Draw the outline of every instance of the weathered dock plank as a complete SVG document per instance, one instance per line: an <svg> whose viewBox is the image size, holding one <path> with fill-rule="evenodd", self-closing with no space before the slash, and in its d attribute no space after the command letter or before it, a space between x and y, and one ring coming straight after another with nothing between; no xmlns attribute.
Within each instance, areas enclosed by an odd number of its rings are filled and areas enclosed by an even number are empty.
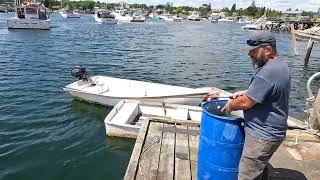
<svg viewBox="0 0 320 180"><path fill-rule="evenodd" d="M174 151L175 137L175 133L171 131L176 128L175 127L174 125L165 124L164 123L163 128L162 144L161 147L160 158L159 167L157 175L157 180L173 180L174 178Z"/></svg>
<svg viewBox="0 0 320 180"><path fill-rule="evenodd" d="M188 131L186 126L177 125L176 128L176 136L175 155L175 179L183 180L187 180L191 179L190 159L189 150L189 142Z"/></svg>
<svg viewBox="0 0 320 180"><path fill-rule="evenodd" d="M140 130L131 156L126 172L124 179L127 180L135 179L136 174L138 167L139 160L140 154L142 151L143 146L145 138L147 133L146 134L149 124L149 119L146 119L143 124Z"/></svg>
<svg viewBox="0 0 320 180"><path fill-rule="evenodd" d="M199 127L188 127L189 145L190 161L191 177L193 180L197 179L197 170L198 152L199 134Z"/></svg>
<svg viewBox="0 0 320 180"><path fill-rule="evenodd" d="M138 180L144 180L155 179L159 180L188 179L196 179L197 153L197 148L199 129L199 123L195 123L194 121L187 122L183 122L170 119L148 118L144 121L140 130L124 179L129 180L137 179Z"/></svg>
<svg viewBox="0 0 320 180"><path fill-rule="evenodd" d="M162 139L162 132L163 124L155 122L150 122L149 125L147 136L144 145L143 150L140 155L140 159L138 165L139 165L137 174L136 175L136 179L141 180L145 179L146 180L151 180L156 179L157 175L158 168L159 162L160 151Z"/></svg>

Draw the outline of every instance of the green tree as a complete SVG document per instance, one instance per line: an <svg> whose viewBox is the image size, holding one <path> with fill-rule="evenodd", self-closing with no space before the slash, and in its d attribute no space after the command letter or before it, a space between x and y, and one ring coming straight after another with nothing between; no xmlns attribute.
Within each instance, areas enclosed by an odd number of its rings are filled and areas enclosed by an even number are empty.
<svg viewBox="0 0 320 180"><path fill-rule="evenodd" d="M235 2L232 6L231 10L232 14L234 12L236 12L236 4Z"/></svg>

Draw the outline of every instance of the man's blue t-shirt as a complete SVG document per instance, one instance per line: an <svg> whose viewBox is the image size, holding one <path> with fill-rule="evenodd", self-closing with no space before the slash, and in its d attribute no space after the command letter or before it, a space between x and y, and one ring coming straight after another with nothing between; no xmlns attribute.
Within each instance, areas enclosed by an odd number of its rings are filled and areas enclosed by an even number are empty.
<svg viewBox="0 0 320 180"><path fill-rule="evenodd" d="M253 107L244 111L245 127L245 131L254 137L272 141L277 141L285 138L287 128L288 108L288 103L290 88L290 83L291 79L289 69L287 63L282 61L279 59L274 59L268 61L263 67L259 68L256 72L252 77L249 87L245 94L250 98L257 102Z"/></svg>

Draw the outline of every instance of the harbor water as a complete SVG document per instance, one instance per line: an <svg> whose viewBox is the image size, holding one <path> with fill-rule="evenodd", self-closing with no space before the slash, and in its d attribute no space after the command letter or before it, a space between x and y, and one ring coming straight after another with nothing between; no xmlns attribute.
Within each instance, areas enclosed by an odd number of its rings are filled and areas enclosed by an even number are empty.
<svg viewBox="0 0 320 180"><path fill-rule="evenodd" d="M144 23L137 23L110 25L96 24L92 15L84 15L79 19L64 19L58 14L51 14L52 29L48 31L7 30L6 19L14 15L10 13L2 13L0 17L0 179L107 179L122 179L134 145L134 140L106 137L103 120L111 109L106 107L91 104L75 100L63 93L62 87L75 80L70 74L70 69L77 65L85 65L93 75L102 75L183 86L192 87L214 86L231 92L247 88L250 77L254 72L249 58L245 49L245 44L250 32L242 30L240 24L232 23L191 22L171 23L148 21ZM293 56L289 34L283 33L277 33L278 49L281 59L288 62L292 75L292 85L290 103L290 115L300 119L305 118L304 111L306 94L306 83L309 77L316 72L320 71L320 46L316 43L310 59L308 69L303 67L303 60L307 44L306 40L298 42L301 56ZM319 88L320 84L318 80L312 86Z"/></svg>

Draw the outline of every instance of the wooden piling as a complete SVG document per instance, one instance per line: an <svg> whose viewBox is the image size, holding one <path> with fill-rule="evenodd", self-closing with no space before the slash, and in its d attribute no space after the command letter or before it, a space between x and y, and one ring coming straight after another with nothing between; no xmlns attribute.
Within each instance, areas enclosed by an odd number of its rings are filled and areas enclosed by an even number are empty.
<svg viewBox="0 0 320 180"><path fill-rule="evenodd" d="M311 108L309 109L308 110L308 123L311 128L314 129L320 130L320 125L318 121L315 113L317 113L315 109ZM316 105L314 106L320 107L320 90L319 88L318 94L317 94L315 102L312 102Z"/></svg>
<svg viewBox="0 0 320 180"><path fill-rule="evenodd" d="M304 66L306 67L308 64L311 53L312 50L314 45L314 41L310 38L309 42L308 43L307 51L304 61Z"/></svg>
<svg viewBox="0 0 320 180"><path fill-rule="evenodd" d="M295 24L291 23L291 29L290 27L291 31L292 45L293 47L294 55L297 56L299 55L298 50L297 44L295 30L294 25Z"/></svg>

